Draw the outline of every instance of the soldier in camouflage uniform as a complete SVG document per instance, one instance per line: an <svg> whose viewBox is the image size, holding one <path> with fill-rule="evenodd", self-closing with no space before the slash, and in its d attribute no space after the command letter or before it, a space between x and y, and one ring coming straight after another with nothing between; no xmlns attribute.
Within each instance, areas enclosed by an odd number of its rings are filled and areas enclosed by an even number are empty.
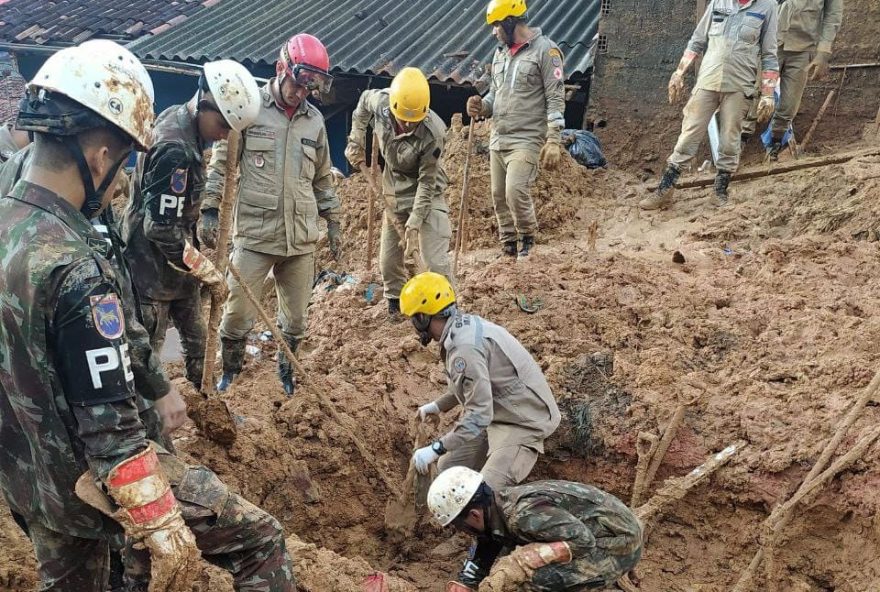
<svg viewBox="0 0 880 592"><path fill-rule="evenodd" d="M541 481L493 490L476 471L463 467L453 467L440 474L431 485L428 495L428 505L435 519L443 526L452 525L457 529L480 537L481 544L469 559L469 569L455 582L447 584L446 592L468 592L479 588L480 592L571 592L609 587L635 567L640 558L643 544L642 526L633 512L617 498L592 486L568 481Z"/></svg>
<svg viewBox="0 0 880 592"><path fill-rule="evenodd" d="M207 331L202 312L200 289L201 283L221 287L224 279L197 249L195 232L205 181L205 167L202 156L205 143L225 139L230 129L242 130L254 120L259 109L259 92L256 82L243 66L229 60L206 63L195 96L186 104L170 107L158 116L154 132L154 145L148 153L140 155L134 174L133 189L123 220L123 237L126 244L125 255L133 269L133 278L141 299L141 308L153 349L161 352L170 316L178 330L184 355L187 379L198 388L201 384ZM237 100L229 101L232 94Z"/></svg>
<svg viewBox="0 0 880 592"><path fill-rule="evenodd" d="M37 74L17 124L37 134L30 163L7 199L0 200L0 253L5 272L0 277L0 385L0 489L11 510L22 518L34 545L42 591L104 592L107 584L108 539L124 529L130 543L141 545L152 563L153 576L169 575L156 585L185 585L197 576L198 554L232 572L237 591L295 591L291 567L278 521L231 492L207 468L185 465L148 439L138 415L140 395L135 394L120 284L107 258L109 246L88 221L108 205L107 189L132 146L147 148L152 122L152 85L145 70L131 53L111 41L94 41L54 53ZM149 577L132 577L128 589L147 590ZM107 507L113 519L94 509ZM100 504L84 491L100 495ZM133 565L138 559L133 552L128 559ZM109 492L108 498L95 485Z"/></svg>

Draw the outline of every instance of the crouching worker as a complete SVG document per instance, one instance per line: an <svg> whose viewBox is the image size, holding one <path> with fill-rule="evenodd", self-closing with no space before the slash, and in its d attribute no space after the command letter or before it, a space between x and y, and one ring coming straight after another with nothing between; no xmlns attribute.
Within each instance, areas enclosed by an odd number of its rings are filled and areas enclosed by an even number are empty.
<svg viewBox="0 0 880 592"><path fill-rule="evenodd" d="M478 472L465 467L452 467L440 474L431 485L428 495L429 508L437 523L477 536L478 540L458 581L447 583L446 592L517 592L571 592L611 587L621 577L633 569L640 559L642 548L642 528L635 514L617 498L592 486L568 481L548 480L493 490Z"/></svg>

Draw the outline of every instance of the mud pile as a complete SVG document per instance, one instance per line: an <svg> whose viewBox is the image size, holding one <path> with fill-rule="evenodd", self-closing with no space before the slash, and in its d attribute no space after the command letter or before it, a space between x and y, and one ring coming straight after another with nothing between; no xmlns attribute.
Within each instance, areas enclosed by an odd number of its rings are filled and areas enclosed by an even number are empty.
<svg viewBox="0 0 880 592"><path fill-rule="evenodd" d="M645 188L638 179L619 171L587 171L570 162L559 176L540 175L537 196L541 233L535 255L520 263L498 257L488 185L488 156L478 151L474 161L471 246L460 263L459 292L462 308L506 326L539 360L566 416L533 475L592 482L628 501L636 463L635 439L640 431L660 433L681 401L694 399L651 489L667 477L683 475L732 442L743 439L748 446L712 479L673 507L652 533L638 572L644 592L729 591L754 553L760 522L795 490L843 413L880 366L880 263L876 241L880 160L877 156L732 186L732 207L713 209L709 190L680 191L671 210L647 214L634 207ZM373 274L364 269L367 184L356 176L339 187L344 206L345 256L333 263L322 248L318 268L350 273L350 284L317 287L310 312L310 330L299 354L309 369L292 400L285 397L276 378L273 342L254 339L246 368L225 398L239 418L239 440L228 449L205 440L189 425L175 441L186 457L214 468L230 486L277 516L289 533L318 548L295 548L313 565L331 564L340 590L356 585L373 570L387 571L418 590L438 590L457 569L467 542L422 520L413 538L397 542L383 530L384 507L403 478L413 446L409 426L417 406L438 396L446 386L436 344L422 348L408 322L390 323ZM871 591L880 579L880 539L875 526L880 479L877 448L835 481L812 507L798 511L776 560L787 589L805 591ZM0 521L0 589L7 573L29 584L5 586L10 590L25 589L35 581L28 545L9 519ZM464 141L453 128L445 158L452 180L448 196L455 216ZM878 407L869 407L843 444L845 448L880 418ZM315 394L328 396L341 418L337 423ZM587 229L594 220L599 226L596 250L590 248ZM520 295L540 310L528 315L515 304ZM318 569L300 572L304 587ZM362 458L355 437L372 458ZM685 263L671 262L678 250ZM448 413L441 430L455 419Z"/></svg>

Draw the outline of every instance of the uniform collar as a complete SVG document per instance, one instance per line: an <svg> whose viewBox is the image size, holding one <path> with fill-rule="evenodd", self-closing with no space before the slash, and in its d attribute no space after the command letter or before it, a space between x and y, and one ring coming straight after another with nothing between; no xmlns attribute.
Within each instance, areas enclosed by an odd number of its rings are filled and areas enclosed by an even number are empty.
<svg viewBox="0 0 880 592"><path fill-rule="evenodd" d="M278 77L272 77L263 88L263 104L267 107L273 107L282 113L287 114L287 109L280 105L276 97L274 88L277 78ZM308 95L301 102L291 118L302 115L309 116L308 101Z"/></svg>
<svg viewBox="0 0 880 592"><path fill-rule="evenodd" d="M536 39L542 35L541 29L537 27L531 27L532 36L521 44L517 50L516 54L526 50ZM510 48L505 45L498 46L506 53L510 56Z"/></svg>
<svg viewBox="0 0 880 592"><path fill-rule="evenodd" d="M93 248L106 255L108 246L105 241L94 228L89 220L71 204L57 194L43 187L24 180L19 180L10 192L8 197L40 209L54 216L71 229Z"/></svg>
<svg viewBox="0 0 880 592"><path fill-rule="evenodd" d="M190 110L187 102L178 107L176 114L176 119L178 127L182 130L185 142L196 145L198 149L196 156L197 161L201 163L203 158L204 145L202 140L198 133L197 115Z"/></svg>
<svg viewBox="0 0 880 592"><path fill-rule="evenodd" d="M505 520L502 508L502 500L498 492L493 492L494 503L491 507L488 524L489 533L493 538L508 541L512 539Z"/></svg>

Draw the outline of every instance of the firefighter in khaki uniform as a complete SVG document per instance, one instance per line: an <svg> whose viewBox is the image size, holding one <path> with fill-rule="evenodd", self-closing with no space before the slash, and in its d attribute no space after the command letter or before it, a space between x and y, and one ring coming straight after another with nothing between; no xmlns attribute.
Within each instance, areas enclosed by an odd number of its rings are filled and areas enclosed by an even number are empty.
<svg viewBox="0 0 880 592"><path fill-rule="evenodd" d="M780 64L780 98L771 123L771 142L767 149L770 158L776 160L783 145L782 140L798 111L807 81L824 78L828 74L832 51L832 46L842 22L844 0L787 0L779 5L778 56ZM751 116L744 127L743 136L754 134L756 120Z"/></svg>
<svg viewBox="0 0 880 592"><path fill-rule="evenodd" d="M14 154L28 145L29 141L27 133L16 129L12 120L0 125L0 166L11 159Z"/></svg>
<svg viewBox="0 0 880 592"><path fill-rule="evenodd" d="M647 211L662 208L669 204L682 169L695 155L707 132L707 126L714 113L718 112L719 136L719 157L716 163L715 193L719 206L727 203L729 182L739 163L741 130L758 83L757 67L761 68L761 97L758 109L758 120L767 121L774 111L774 92L779 75L777 55L777 0L711 0L693 34L676 70L669 81L669 102L673 104L683 97L685 89L684 75L698 56L703 56L695 87L685 108L682 129L674 151L670 156L656 192L640 201L639 206Z"/></svg>
<svg viewBox="0 0 880 592"><path fill-rule="evenodd" d="M283 45L275 76L261 91L262 103L256 122L243 133L240 180L236 204L232 262L257 298L261 298L263 282L271 270L274 274L280 312L279 321L286 341L294 352L305 335L308 305L314 277L314 253L319 236L318 217L326 219L331 252L338 257L340 236L340 204L333 187L328 139L322 114L305 100L310 92L328 90L331 82L329 57L323 44L312 35L298 34ZM253 326L256 314L239 283L229 274L226 281L230 290L220 328L223 371L218 390L225 391L242 368L247 335ZM219 202L223 191L226 160L226 145L218 142L211 161L199 229L200 240L211 247L216 241ZM295 384L293 370L283 354L279 359L279 376L286 394L293 395Z"/></svg>
<svg viewBox="0 0 880 592"><path fill-rule="evenodd" d="M542 34L540 29L526 26L526 4L524 0L492 0L487 7L487 21L500 44L493 58L491 90L485 97L472 96L467 103L467 114L472 117L491 117L494 123L490 143L490 169L492 194L503 254L517 257L517 238L521 240L520 257L528 256L538 227L530 189L536 178L539 158L544 168L553 169L558 166L564 151L561 142L565 111L563 57L557 45Z"/></svg>
<svg viewBox="0 0 880 592"><path fill-rule="evenodd" d="M448 180L440 161L445 142L446 126L437 114L429 109L430 97L429 84L423 73L416 68L404 68L393 80L390 89L364 91L352 117L352 129L345 155L356 169L365 161L365 135L367 126L372 125L378 136L380 149L385 161L383 184L386 206L382 229L380 268L384 283L384 293L392 319L400 313L400 293L407 278L404 259L418 249L428 270L450 277L448 255L451 227L444 193ZM405 236L399 236L402 228Z"/></svg>

